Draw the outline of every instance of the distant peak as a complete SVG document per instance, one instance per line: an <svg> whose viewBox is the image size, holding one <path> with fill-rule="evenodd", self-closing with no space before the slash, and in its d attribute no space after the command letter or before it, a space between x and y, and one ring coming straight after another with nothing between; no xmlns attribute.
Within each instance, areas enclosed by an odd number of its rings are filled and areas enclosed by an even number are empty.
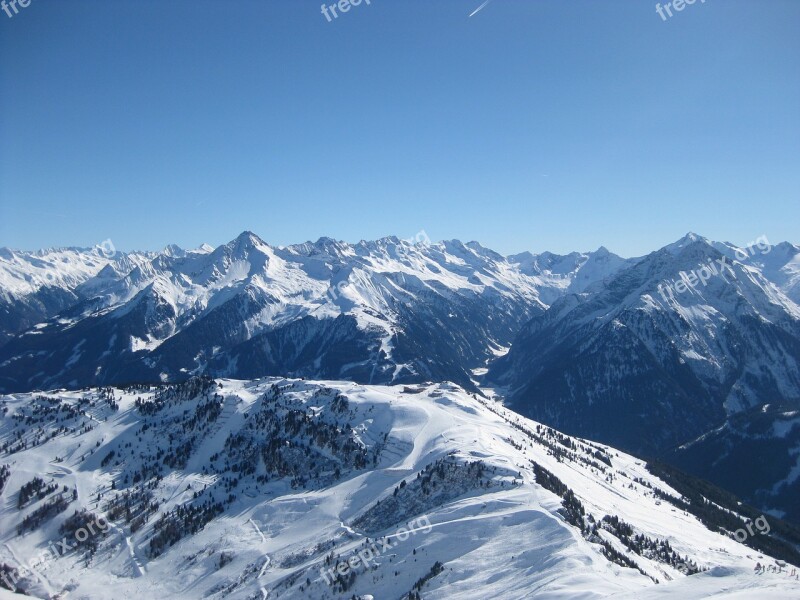
<svg viewBox="0 0 800 600"><path fill-rule="evenodd" d="M346 242L329 237L323 236L318 239L313 245L315 250L322 253L333 256L340 257L351 252L351 246Z"/></svg>
<svg viewBox="0 0 800 600"><path fill-rule="evenodd" d="M509 255L506 257L509 262L515 263L519 263L525 261L531 261L535 259L536 255L535 255L529 251L525 251L518 253Z"/></svg>
<svg viewBox="0 0 800 600"><path fill-rule="evenodd" d="M326 236L321 236L314 244L318 246L326 246L337 245L341 242L333 238Z"/></svg>
<svg viewBox="0 0 800 600"><path fill-rule="evenodd" d="M254 233L248 230L244 230L234 241L238 245L252 246L262 244L266 243Z"/></svg>
<svg viewBox="0 0 800 600"><path fill-rule="evenodd" d="M476 255L493 260L500 261L504 259L504 257L498 253L482 245L476 241L471 241L466 244L466 247L473 251Z"/></svg>
<svg viewBox="0 0 800 600"><path fill-rule="evenodd" d="M162 250L162 254L172 257L180 257L185 255L185 251L179 246L175 244L169 244Z"/></svg>
<svg viewBox="0 0 800 600"><path fill-rule="evenodd" d="M691 231L678 240L664 247L668 251L674 254L690 246L699 242L710 246L710 241L704 237L692 232Z"/></svg>
<svg viewBox="0 0 800 600"><path fill-rule="evenodd" d="M390 236L385 236L375 241L383 244L400 244L401 240L397 236L393 235L388 235Z"/></svg>
<svg viewBox="0 0 800 600"><path fill-rule="evenodd" d="M451 239L449 240L444 240L443 243L447 249L453 248L456 249L465 249L465 245L458 239Z"/></svg>
<svg viewBox="0 0 800 600"><path fill-rule="evenodd" d="M697 242L709 243L709 240L703 236L700 235L693 232L689 232L678 242L687 245Z"/></svg>

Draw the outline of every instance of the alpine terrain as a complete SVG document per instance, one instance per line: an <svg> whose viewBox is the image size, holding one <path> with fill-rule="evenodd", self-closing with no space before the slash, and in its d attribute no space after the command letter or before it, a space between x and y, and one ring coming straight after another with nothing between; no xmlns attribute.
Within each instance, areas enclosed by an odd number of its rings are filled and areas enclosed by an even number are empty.
<svg viewBox="0 0 800 600"><path fill-rule="evenodd" d="M249 381L193 378L184 383L15 394L3 397L0 585L37 598L313 598L317 599L660 598L668 594L683 598L796 598L800 592L795 570L800 530L737 503L722 490L606 446L566 435L511 412L498 403L451 384L381 386L271 378Z"/></svg>
<svg viewBox="0 0 800 600"><path fill-rule="evenodd" d="M800 554L800 247L787 243L773 245L763 236L744 248L692 234L640 258L621 258L603 247L591 252L501 255L473 241L416 242L392 237L352 244L329 239L275 247L248 231L222 246L121 253L109 247L0 251L0 587L40 598L278 598L351 599L520 598L798 597Z"/></svg>

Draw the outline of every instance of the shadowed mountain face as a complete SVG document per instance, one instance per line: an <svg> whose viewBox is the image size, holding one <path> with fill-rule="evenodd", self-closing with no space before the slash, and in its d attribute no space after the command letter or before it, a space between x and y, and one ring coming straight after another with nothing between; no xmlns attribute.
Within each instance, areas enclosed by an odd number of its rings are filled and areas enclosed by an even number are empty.
<svg viewBox="0 0 800 600"><path fill-rule="evenodd" d="M796 404L800 398L800 309L754 266L728 258L702 238L690 236L653 254L622 270L604 284L581 294L564 296L525 325L506 356L493 365L488 377L508 387L511 405L523 413L572 433L597 438L635 451L656 454L698 436L723 421L725 417L766 401Z"/></svg>
<svg viewBox="0 0 800 600"><path fill-rule="evenodd" d="M575 435L600 440L647 456L663 456L688 471L708 479L777 514L798 519L795 508L800 422L792 417L800 406L800 310L784 291L793 291L791 277L779 277L774 284L763 272L781 273L778 263L792 262L791 251L771 259L769 245L746 253L691 235L618 271L609 281L589 287L585 293L565 295L525 325L507 354L492 365L487 379L506 388L511 408ZM781 407L779 411L761 409L766 404Z"/></svg>
<svg viewBox="0 0 800 600"><path fill-rule="evenodd" d="M674 449L665 455L665 459L687 472L712 481L738 495L750 504L767 508L773 513L796 523L800 522L800 469L797 464L800 450L800 412L797 407L766 404L732 415L725 423L693 441Z"/></svg>
<svg viewBox="0 0 800 600"><path fill-rule="evenodd" d="M334 378L377 383L451 380L474 390L472 370L482 367L513 339L523 324L546 308L546 302L564 294L580 278L580 285L592 284L626 262L603 249L591 254L524 256L506 258L473 242L466 244L457 241L416 245L393 237L352 245L322 237L318 242L279 248L270 246L248 231L229 243L214 249L207 247L188 252L172 246L160 253L106 254L95 249L23 253L4 250L0 273L9 292L4 296L3 344L0 348L0 391L10 392L49 387L75 387L139 381L174 381L199 373L236 377L279 375Z"/></svg>

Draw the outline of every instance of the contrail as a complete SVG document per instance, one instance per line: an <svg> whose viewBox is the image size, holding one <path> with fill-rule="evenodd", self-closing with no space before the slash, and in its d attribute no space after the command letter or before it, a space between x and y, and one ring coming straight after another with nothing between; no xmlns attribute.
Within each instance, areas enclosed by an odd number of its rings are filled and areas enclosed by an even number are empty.
<svg viewBox="0 0 800 600"><path fill-rule="evenodd" d="M487 5L492 1L490 0L485 0L481 5L470 14L468 18L470 18L476 14L480 11Z"/></svg>

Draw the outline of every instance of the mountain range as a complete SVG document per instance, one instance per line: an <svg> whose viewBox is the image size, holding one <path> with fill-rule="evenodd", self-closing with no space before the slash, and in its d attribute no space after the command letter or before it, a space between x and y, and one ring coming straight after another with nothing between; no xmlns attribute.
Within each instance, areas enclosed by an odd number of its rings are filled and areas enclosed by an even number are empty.
<svg viewBox="0 0 800 600"><path fill-rule="evenodd" d="M0 281L3 285L0 360L0 391L115 384L136 381L170 381L201 373L244 378L272 375L343 378L366 383L388 383L449 380L474 389L472 372L506 349L523 324L569 290L579 290L614 271L624 261L604 250L585 254L504 257L473 242L448 241L437 244L415 244L392 237L353 245L328 239L281 248L269 246L253 233L245 232L225 246L185 251L173 246L160 253L107 254L102 249L17 252L4 249L0 255Z"/></svg>
<svg viewBox="0 0 800 600"><path fill-rule="evenodd" d="M571 434L604 442L643 456L661 458L730 489L771 514L800 522L797 503L800 475L796 412L800 405L800 247L786 242L772 245L763 236L743 248L691 234L643 257L623 259L602 247L590 253L501 255L475 242L414 243L393 237L351 244L326 238L293 246L275 247L246 231L225 245L185 250L172 245L159 252L115 252L105 248L28 251L0 249L0 393L181 381L197 375L244 379L279 376L352 381L361 384L407 385L450 381L473 393L485 394L487 386L517 412Z"/></svg>

